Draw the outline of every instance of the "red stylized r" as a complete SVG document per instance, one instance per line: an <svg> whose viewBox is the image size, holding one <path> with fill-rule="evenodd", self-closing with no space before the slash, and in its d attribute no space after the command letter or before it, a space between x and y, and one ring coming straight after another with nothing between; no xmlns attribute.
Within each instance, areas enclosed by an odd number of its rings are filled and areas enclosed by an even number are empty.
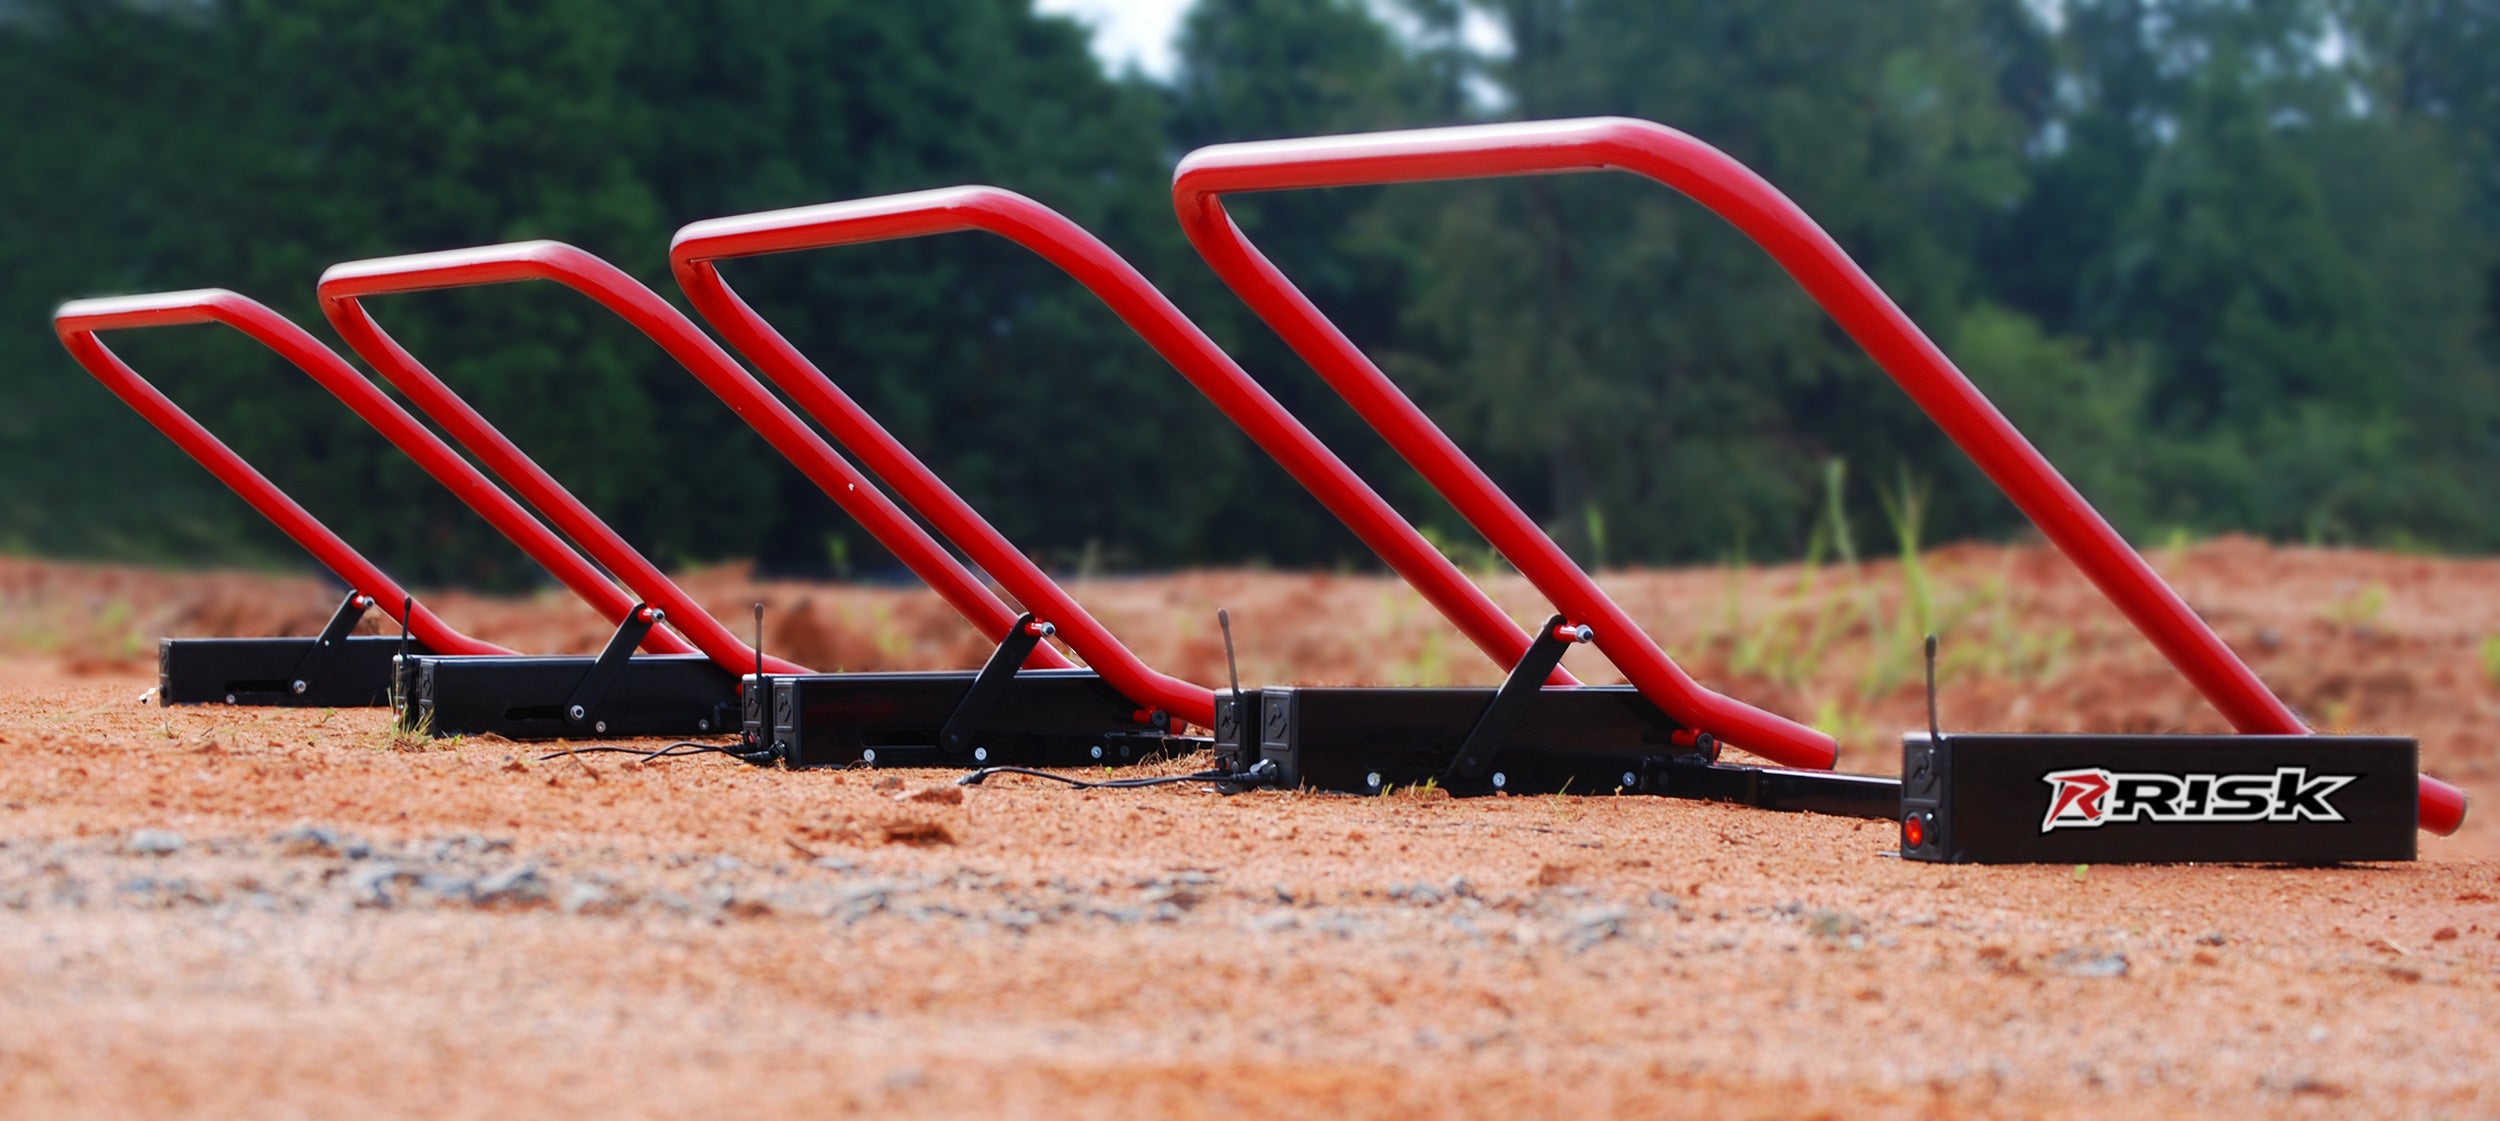
<svg viewBox="0 0 2500 1121"><path fill-rule="evenodd" d="M2103 823L2107 795L2113 784L2109 773L2099 769L2083 769L2049 773L2042 778L2053 786L2053 794L2041 831L2045 833L2061 826L2078 827L2097 827Z"/></svg>

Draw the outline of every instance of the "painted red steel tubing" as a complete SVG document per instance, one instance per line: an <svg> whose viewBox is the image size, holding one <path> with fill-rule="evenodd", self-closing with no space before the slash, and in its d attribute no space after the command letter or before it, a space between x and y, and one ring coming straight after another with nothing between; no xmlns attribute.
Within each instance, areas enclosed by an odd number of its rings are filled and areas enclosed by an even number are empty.
<svg viewBox="0 0 2500 1121"><path fill-rule="evenodd" d="M1602 595L1385 376L1251 245L1220 206L1222 193L1618 169L1645 176L1688 195L1738 228L1767 250L2233 725L2246 733L2300 734L2309 730L1998 411L1814 221L1777 189L1733 159L1695 138L1656 123L1620 118L1593 118L1215 146L1192 153L1175 172L1175 204L1186 233L1219 274L1475 523L1551 597L1559 587L1579 600ZM2466 809L2462 791L2426 776L2421 780L2420 825L2437 834L2453 833Z"/></svg>
<svg viewBox="0 0 2500 1121"><path fill-rule="evenodd" d="M671 258L677 277L702 316L875 475L1031 610L1053 622L1061 639L1083 656L1087 664L1133 700L1154 705L1205 728L1214 725L1214 694L1209 688L1166 675L1148 666L820 370L726 286L713 264L716 259L867 240L846 235L838 216L825 220L819 207L698 222L680 231L672 243ZM777 234L814 235L795 245ZM912 236L889 230L884 237Z"/></svg>
<svg viewBox="0 0 2500 1121"><path fill-rule="evenodd" d="M292 321L252 299L220 288L118 298L115 327L215 323L231 327L276 352L307 374L608 620L622 620L637 602L470 463L406 412L336 353ZM664 654L695 653L694 647L672 631L654 627L641 646L648 652Z"/></svg>
<svg viewBox="0 0 2500 1121"><path fill-rule="evenodd" d="M1124 259L1075 223L1032 199L995 187L969 186L708 220L681 229L672 244L671 261L681 286L706 318L945 533L997 574L1010 559L1026 564L1012 547L726 285L713 263L718 259L968 231L987 231L1015 242L1051 262L1091 291L1283 466L1486 653L1506 666L1523 657L1532 639ZM1548 681L1559 686L1578 683L1559 668Z"/></svg>
<svg viewBox="0 0 2500 1121"><path fill-rule="evenodd" d="M95 335L102 330L210 321L205 312L164 312L137 302L107 298L68 302L55 313L55 331L74 358L107 388L354 589L388 605L410 601L410 593L315 518L109 350ZM509 649L463 635L418 602L409 611L408 625L411 635L439 654L513 654Z"/></svg>
<svg viewBox="0 0 2500 1121"><path fill-rule="evenodd" d="M684 315L613 265L569 245L539 241L344 263L326 270L318 288L323 310L347 341L500 476L647 600L663 608L699 648L726 667L752 666L755 655L545 472L382 330L359 301L380 294L536 280L556 281L589 297L655 340L987 636L1005 636L1017 614L800 421ZM1068 667L1066 656L1046 645L1037 648L1028 665ZM808 672L792 662L767 658L767 669L776 673Z"/></svg>

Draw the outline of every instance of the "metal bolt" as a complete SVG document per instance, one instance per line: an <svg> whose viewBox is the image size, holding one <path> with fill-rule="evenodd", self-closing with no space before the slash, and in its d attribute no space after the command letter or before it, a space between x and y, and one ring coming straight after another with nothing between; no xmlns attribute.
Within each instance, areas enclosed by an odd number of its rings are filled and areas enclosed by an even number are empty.
<svg viewBox="0 0 2500 1121"><path fill-rule="evenodd" d="M711 728L709 719L703 719L698 721L698 731L708 732Z"/></svg>
<svg viewBox="0 0 2500 1121"><path fill-rule="evenodd" d="M1626 788L1632 788L1637 787L1638 783L1637 776L1632 772L1625 772L1622 776L1622 786Z"/></svg>
<svg viewBox="0 0 2500 1121"><path fill-rule="evenodd" d="M863 749L861 756L863 762L873 765L876 761L876 753L874 749Z"/></svg>
<svg viewBox="0 0 2500 1121"><path fill-rule="evenodd" d="M1090 750L1090 756L1092 759L1099 760L1103 758L1105 753L1104 748L1100 745L1093 745Z"/></svg>
<svg viewBox="0 0 2500 1121"><path fill-rule="evenodd" d="M989 757L989 753L986 748L975 748L973 755L976 762L981 762L985 763Z"/></svg>
<svg viewBox="0 0 2500 1121"><path fill-rule="evenodd" d="M1375 789L1381 786L1382 779L1379 773L1375 772L1367 773L1366 780L1367 786Z"/></svg>
<svg viewBox="0 0 2500 1121"><path fill-rule="evenodd" d="M603 735L607 730L607 722L601 720L594 723L594 731Z"/></svg>
<svg viewBox="0 0 2500 1121"><path fill-rule="evenodd" d="M577 722L586 716L586 711L584 707L580 705L573 705L568 710L568 718Z"/></svg>
<svg viewBox="0 0 2500 1121"><path fill-rule="evenodd" d="M237 695L233 693L227 693L224 697L224 702L230 705L237 703Z"/></svg>
<svg viewBox="0 0 2500 1121"><path fill-rule="evenodd" d="M307 683L300 679L292 682L291 685L292 692L298 695L306 694L307 688Z"/></svg>
<svg viewBox="0 0 2500 1121"><path fill-rule="evenodd" d="M1491 783L1494 788L1499 789L1505 788L1507 782L1505 773L1500 772L1494 772L1491 777Z"/></svg>

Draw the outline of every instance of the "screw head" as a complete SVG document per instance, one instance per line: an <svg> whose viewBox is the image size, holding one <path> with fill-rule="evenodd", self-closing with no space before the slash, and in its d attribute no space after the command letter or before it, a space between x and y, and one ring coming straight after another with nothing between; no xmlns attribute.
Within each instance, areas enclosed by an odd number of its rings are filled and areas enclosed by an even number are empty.
<svg viewBox="0 0 2500 1121"><path fill-rule="evenodd" d="M1505 773L1500 772L1494 772L1491 776L1491 785L1497 789L1501 789L1506 788L1507 781Z"/></svg>
<svg viewBox="0 0 2500 1121"><path fill-rule="evenodd" d="M1090 748L1090 758L1097 760L1102 759L1105 753L1104 748L1100 745L1095 745Z"/></svg>
<svg viewBox="0 0 2500 1121"><path fill-rule="evenodd" d="M1638 780L1636 775L1632 772L1625 772L1622 776L1622 786L1626 788L1633 788L1638 786Z"/></svg>
<svg viewBox="0 0 2500 1121"><path fill-rule="evenodd" d="M985 763L989 757L989 751L984 747L976 747L973 752L973 757L976 762L981 762Z"/></svg>
<svg viewBox="0 0 2500 1121"><path fill-rule="evenodd" d="M571 720L578 721L585 717L586 711L584 707L580 705L573 705L568 710L568 716Z"/></svg>
<svg viewBox="0 0 2500 1121"><path fill-rule="evenodd" d="M227 693L224 697L224 702L230 705L237 703L237 695L233 693Z"/></svg>
<svg viewBox="0 0 2500 1121"><path fill-rule="evenodd" d="M1376 789L1382 785L1382 778L1380 774L1376 772L1371 772L1366 775L1366 786Z"/></svg>
<svg viewBox="0 0 2500 1121"><path fill-rule="evenodd" d="M698 730L708 732L711 728L711 722L707 719L702 719L698 721Z"/></svg>
<svg viewBox="0 0 2500 1121"><path fill-rule="evenodd" d="M607 730L607 721L601 720L594 723L594 731L603 735Z"/></svg>
<svg viewBox="0 0 2500 1121"><path fill-rule="evenodd" d="M876 761L876 753L874 749L863 749L861 756L863 762L873 765Z"/></svg>
<svg viewBox="0 0 2500 1121"><path fill-rule="evenodd" d="M307 682L299 679L292 682L291 687L292 692L297 695L302 695L307 692Z"/></svg>

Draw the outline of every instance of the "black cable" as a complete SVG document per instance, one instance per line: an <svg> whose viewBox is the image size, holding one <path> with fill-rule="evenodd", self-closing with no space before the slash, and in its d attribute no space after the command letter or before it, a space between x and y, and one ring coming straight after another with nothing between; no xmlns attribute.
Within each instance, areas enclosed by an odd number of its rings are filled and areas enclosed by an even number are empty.
<svg viewBox="0 0 2500 1121"><path fill-rule="evenodd" d="M639 747L601 746L580 747L551 753L539 757L538 761L549 761L557 758L599 753L631 754L639 757L638 761L716 753L748 761L748 753L737 751L725 746L689 741L680 741L656 750L647 750Z"/></svg>
<svg viewBox="0 0 2500 1121"><path fill-rule="evenodd" d="M1241 786L1263 786L1273 784L1276 776L1276 764L1263 760L1244 773L1215 772L1109 780L1085 780L1038 769L1014 766L994 766L977 769L956 780L959 785L979 785L993 774L1013 774L1047 779L1080 789L1126 789L1185 783L1204 782Z"/></svg>

